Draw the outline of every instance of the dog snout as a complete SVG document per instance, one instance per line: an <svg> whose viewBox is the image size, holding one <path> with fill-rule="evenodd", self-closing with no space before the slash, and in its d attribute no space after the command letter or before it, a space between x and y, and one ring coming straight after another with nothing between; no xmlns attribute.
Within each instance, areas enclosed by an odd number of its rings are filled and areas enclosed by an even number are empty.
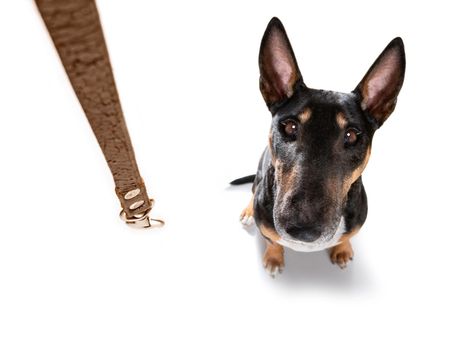
<svg viewBox="0 0 470 350"><path fill-rule="evenodd" d="M318 229L314 227L305 227L291 226L286 228L286 232L293 238L300 241L307 242L312 242L318 239L321 235L321 231Z"/></svg>

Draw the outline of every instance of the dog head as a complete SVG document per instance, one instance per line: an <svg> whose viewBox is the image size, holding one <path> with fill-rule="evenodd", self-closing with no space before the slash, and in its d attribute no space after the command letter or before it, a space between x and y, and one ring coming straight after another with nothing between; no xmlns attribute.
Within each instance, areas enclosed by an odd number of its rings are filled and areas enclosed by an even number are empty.
<svg viewBox="0 0 470 350"><path fill-rule="evenodd" d="M404 79L405 67L405 54L402 39L393 39L371 67L357 87L350 93L344 93L307 88L303 81L295 56L282 23L274 17L269 24L262 40L259 57L260 77L260 89L267 105L272 114L272 125L269 137L269 144L274 170L275 189L273 214L275 227L282 239L307 244L320 241L327 242L332 240L338 229L351 185L359 179L369 159L373 134L393 112Z"/></svg>

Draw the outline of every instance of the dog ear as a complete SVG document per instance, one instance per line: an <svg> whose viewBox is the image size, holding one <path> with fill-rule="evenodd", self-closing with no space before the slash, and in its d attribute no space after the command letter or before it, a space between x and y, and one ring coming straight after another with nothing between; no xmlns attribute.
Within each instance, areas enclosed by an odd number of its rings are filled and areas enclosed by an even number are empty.
<svg viewBox="0 0 470 350"><path fill-rule="evenodd" d="M354 91L360 95L361 101L361 108L368 113L377 121L379 128L393 111L397 101L397 97L404 81L405 68L406 64L404 47L402 39L398 37L391 41L374 63Z"/></svg>
<svg viewBox="0 0 470 350"><path fill-rule="evenodd" d="M266 103L270 107L274 104L282 101L292 96L296 83L302 80L301 74L298 68L296 60L291 46L285 30L279 18L273 17L269 23L264 34L261 44L259 56L260 80L260 89Z"/></svg>

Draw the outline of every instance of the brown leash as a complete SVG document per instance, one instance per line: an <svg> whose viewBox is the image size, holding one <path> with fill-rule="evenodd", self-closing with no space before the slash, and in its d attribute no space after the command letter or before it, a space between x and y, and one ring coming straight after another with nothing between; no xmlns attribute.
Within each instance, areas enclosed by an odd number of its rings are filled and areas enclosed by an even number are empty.
<svg viewBox="0 0 470 350"><path fill-rule="evenodd" d="M150 227L153 223L164 224L163 220L156 220L149 217L153 202L148 196L144 182L140 175L134 153L130 137L127 129L115 83L97 8L94 0L35 0L38 8L49 32L71 83L102 150L115 182L115 190L121 204L122 209L120 217L133 227Z"/></svg>

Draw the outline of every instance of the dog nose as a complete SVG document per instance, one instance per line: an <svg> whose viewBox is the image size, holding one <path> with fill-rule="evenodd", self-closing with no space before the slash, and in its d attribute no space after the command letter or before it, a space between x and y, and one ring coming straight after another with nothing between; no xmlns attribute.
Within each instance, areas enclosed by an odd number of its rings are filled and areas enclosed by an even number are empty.
<svg viewBox="0 0 470 350"><path fill-rule="evenodd" d="M292 226L286 228L286 232L292 237L298 240L305 242L312 242L318 239L321 235L321 231L313 227L300 227Z"/></svg>

